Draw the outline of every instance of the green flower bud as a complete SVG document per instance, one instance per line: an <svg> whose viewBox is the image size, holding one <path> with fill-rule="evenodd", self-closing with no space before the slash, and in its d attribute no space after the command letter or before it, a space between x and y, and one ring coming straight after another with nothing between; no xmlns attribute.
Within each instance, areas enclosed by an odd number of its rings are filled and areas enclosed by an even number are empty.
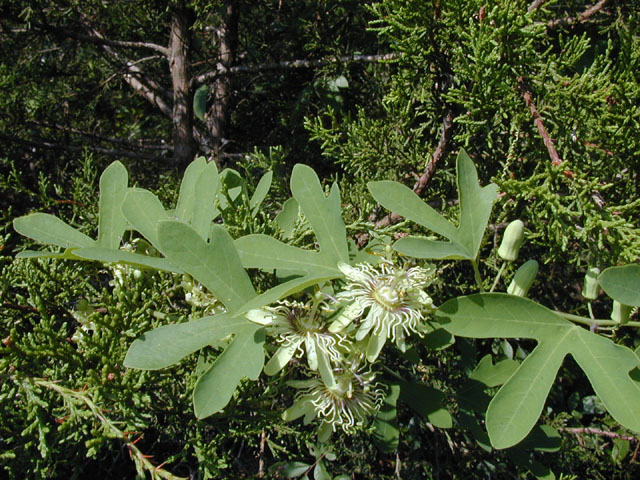
<svg viewBox="0 0 640 480"><path fill-rule="evenodd" d="M629 320L630 315L632 308L631 306L622 304L615 300L613 302L613 306L611 315L611 319L620 324L626 324Z"/></svg>
<svg viewBox="0 0 640 480"><path fill-rule="evenodd" d="M504 261L514 261L517 259L519 251L524 239L524 223L520 220L516 220L509 223L504 232L503 239L497 253Z"/></svg>
<svg viewBox="0 0 640 480"><path fill-rule="evenodd" d="M536 277L538 270L538 262L535 260L529 260L522 265L516 272L512 281L507 290L508 294L524 297L527 295L528 291Z"/></svg>
<svg viewBox="0 0 640 480"><path fill-rule="evenodd" d="M589 300L594 300L598 297L599 291L599 287L597 278L600 273L599 269L595 267L591 267L587 272L584 279L584 283L582 291L582 296Z"/></svg>

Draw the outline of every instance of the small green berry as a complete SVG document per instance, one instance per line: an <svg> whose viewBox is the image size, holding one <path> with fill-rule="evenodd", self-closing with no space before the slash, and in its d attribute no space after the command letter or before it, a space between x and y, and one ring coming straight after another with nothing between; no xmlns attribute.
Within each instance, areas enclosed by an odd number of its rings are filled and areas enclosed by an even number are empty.
<svg viewBox="0 0 640 480"><path fill-rule="evenodd" d="M514 261L518 258L519 251L524 239L524 223L520 220L515 220L508 224L505 230L502 242L497 252L502 259L506 261Z"/></svg>

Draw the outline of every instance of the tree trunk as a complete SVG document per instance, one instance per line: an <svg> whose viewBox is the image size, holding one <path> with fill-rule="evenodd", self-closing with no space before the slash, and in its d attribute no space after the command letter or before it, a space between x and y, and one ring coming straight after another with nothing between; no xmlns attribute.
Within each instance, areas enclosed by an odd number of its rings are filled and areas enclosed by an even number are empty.
<svg viewBox="0 0 640 480"><path fill-rule="evenodd" d="M173 123L173 160L176 166L185 166L192 160L197 150L193 138L193 116L192 95L188 70L188 61L192 16L190 11L182 4L173 12L169 50L169 61L173 90L172 125Z"/></svg>
<svg viewBox="0 0 640 480"><path fill-rule="evenodd" d="M213 101L205 120L213 143L212 147L218 151L223 146L228 125L229 115L228 105L231 97L230 75L220 75L213 84ZM216 32L216 38L219 55L218 63L221 68L217 70L228 70L233 64L235 59L238 25L238 13L234 0L226 0L222 17Z"/></svg>

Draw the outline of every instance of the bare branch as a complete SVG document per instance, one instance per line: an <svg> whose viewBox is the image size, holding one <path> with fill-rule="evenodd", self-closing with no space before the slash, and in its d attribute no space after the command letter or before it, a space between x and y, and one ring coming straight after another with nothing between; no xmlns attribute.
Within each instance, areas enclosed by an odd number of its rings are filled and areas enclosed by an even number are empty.
<svg viewBox="0 0 640 480"><path fill-rule="evenodd" d="M591 435L603 436L609 438L616 438L626 440L632 442L640 442L640 441L637 437L619 434L614 432L600 430L595 428L587 427L581 427L579 428L561 428L560 430L576 435L590 434Z"/></svg>
<svg viewBox="0 0 640 480"><path fill-rule="evenodd" d="M60 36L77 40L88 43L117 48L133 48L153 50L160 53L167 58L170 49L150 42L112 40L101 35L97 35L94 33L87 35L69 28L51 27L45 27ZM91 28L86 25L85 27Z"/></svg>
<svg viewBox="0 0 640 480"><path fill-rule="evenodd" d="M357 62L370 63L391 60L400 56L396 53L387 53L389 54L369 55L348 55L340 57L329 57L324 59L310 60L299 60L285 61L274 63L239 65L227 68L225 68L221 63L217 63L216 70L198 75L192 79L192 86L197 86L225 75L231 75L239 73L255 73L272 70L285 69L310 68L316 68L335 63L352 63Z"/></svg>
<svg viewBox="0 0 640 480"><path fill-rule="evenodd" d="M588 8L576 17L568 17L561 19L552 20L547 23L547 28L554 28L563 25L569 25L584 22L603 8L607 2L607 0L600 0L599 2L592 6Z"/></svg>
<svg viewBox="0 0 640 480"><path fill-rule="evenodd" d="M145 143L143 139L139 139L135 141L128 140L100 135L57 124L51 124L31 121L26 123L28 125L32 125L40 127L58 130L65 133L72 133L81 137L97 141L101 141L128 146L131 148L137 148L145 150L169 150L172 148L165 143L161 143L151 144ZM158 142L158 139L153 139L153 141Z"/></svg>
<svg viewBox="0 0 640 480"><path fill-rule="evenodd" d="M518 85L521 91L526 104L529 108L535 124L543 140L544 144L547 149L553 165L559 165L563 163L555 147L552 139L548 133L534 102L533 102L531 93L525 85L524 77L520 77L518 80Z"/></svg>
<svg viewBox="0 0 640 480"><path fill-rule="evenodd" d="M156 93L162 90L158 84L152 80L144 78L143 72L138 65L134 62L123 58L119 53L114 51L106 42L101 44L104 51L108 53L111 57L124 64L127 72L123 78L131 87L137 93L154 105L159 108L162 113L168 116L172 116L172 108ZM104 39L102 34L88 24L84 24L85 28L89 31L92 37Z"/></svg>
<svg viewBox="0 0 640 480"><path fill-rule="evenodd" d="M79 146L64 145L45 140L29 140L11 136L0 134L0 139L19 144L36 148L43 148L51 150L65 151L75 153L82 152L87 149L94 152L110 156L119 157L130 158L138 160L149 160L163 162L169 162L171 157L160 156L146 153L115 149L109 149L88 144L89 145ZM168 146L166 150L170 153L173 149Z"/></svg>
<svg viewBox="0 0 640 480"><path fill-rule="evenodd" d="M528 7L528 11L529 13L535 10L539 9L546 0L536 0Z"/></svg>
<svg viewBox="0 0 640 480"><path fill-rule="evenodd" d="M440 139L431 159L427 165L424 172L414 185L413 190L417 195L421 194L435 171L436 165L445 153L447 146L452 134L453 128L453 115L451 111L447 111L443 120L443 127ZM376 227L381 228L396 223L403 218L399 215L392 212L377 222Z"/></svg>
<svg viewBox="0 0 640 480"><path fill-rule="evenodd" d="M150 80L143 81L143 71L135 63L128 61L126 63L127 72L123 78L129 84L133 90L158 108L164 114L171 117L172 111L172 107L167 104L162 97L157 94L157 91L161 90L158 84Z"/></svg>

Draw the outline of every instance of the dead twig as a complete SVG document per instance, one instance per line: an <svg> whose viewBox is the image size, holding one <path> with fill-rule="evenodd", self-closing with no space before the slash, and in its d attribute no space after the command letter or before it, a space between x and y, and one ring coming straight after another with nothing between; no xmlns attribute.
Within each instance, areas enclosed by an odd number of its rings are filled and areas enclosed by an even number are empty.
<svg viewBox="0 0 640 480"><path fill-rule="evenodd" d="M453 115L451 111L447 111L443 120L443 128L441 134L440 140L432 156L423 173L416 182L413 187L413 191L418 195L422 193L435 171L437 164L445 153L453 128ZM395 213L390 213L376 223L377 228L386 227L399 221L403 218Z"/></svg>
<svg viewBox="0 0 640 480"><path fill-rule="evenodd" d="M528 8L528 12L531 12L535 10L539 9L546 0L536 0L531 4L530 4Z"/></svg>
<svg viewBox="0 0 640 480"><path fill-rule="evenodd" d="M555 148L553 141L545 127L545 126L534 102L533 102L531 93L527 87L524 78L521 76L518 80L518 85L521 91L526 104L529 109L534 120L534 122L542 138L554 166L562 164L563 162Z"/></svg>
<svg viewBox="0 0 640 480"><path fill-rule="evenodd" d="M603 8L607 2L607 0L600 0L599 2L583 11L575 17L567 17L565 18L552 20L546 23L548 28L553 28L564 25L571 25L576 23L580 23L584 22Z"/></svg>
<svg viewBox="0 0 640 480"><path fill-rule="evenodd" d="M368 55L360 54L347 55L339 57L330 57L322 59L308 60L295 60L270 63L258 64L238 65L230 67L226 67L221 63L217 63L216 70L200 74L191 79L191 86L195 88L207 82L217 79L218 77L240 73L255 73L267 71L288 69L311 68L316 68L335 63L374 63L392 60L400 56L396 53Z"/></svg>
<svg viewBox="0 0 640 480"><path fill-rule="evenodd" d="M570 433L579 437L582 435L594 435L601 436L614 439L619 439L626 440L632 442L640 442L639 438L632 436L624 435L617 433L598 429L589 427L581 427L577 428L561 428L560 430L565 432Z"/></svg>
<svg viewBox="0 0 640 480"><path fill-rule="evenodd" d="M258 478L264 478L264 453L266 441L266 433L264 429L262 429L261 434L259 450L258 474Z"/></svg>

